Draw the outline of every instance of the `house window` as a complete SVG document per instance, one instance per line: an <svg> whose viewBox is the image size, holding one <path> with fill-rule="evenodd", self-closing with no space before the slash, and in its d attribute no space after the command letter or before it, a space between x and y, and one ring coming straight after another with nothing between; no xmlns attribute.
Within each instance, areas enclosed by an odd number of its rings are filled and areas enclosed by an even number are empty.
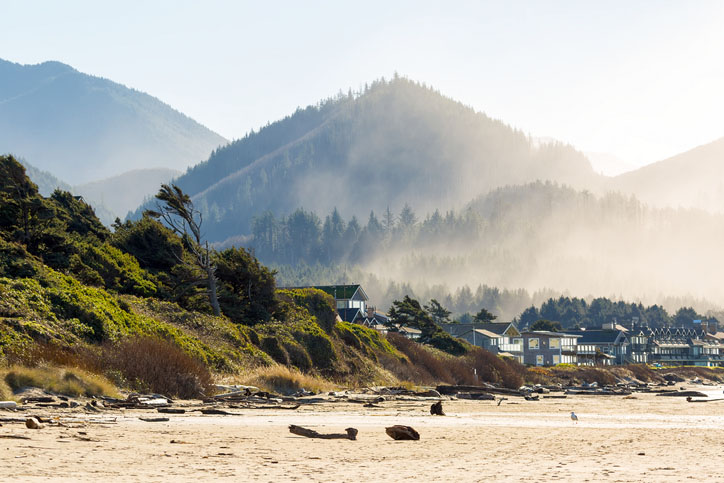
<svg viewBox="0 0 724 483"><path fill-rule="evenodd" d="M552 349L560 349L560 339L558 338L551 338L549 344L549 348Z"/></svg>
<svg viewBox="0 0 724 483"><path fill-rule="evenodd" d="M521 345L522 347L523 343L523 339L521 338L514 338L513 341L514 344Z"/></svg>
<svg viewBox="0 0 724 483"><path fill-rule="evenodd" d="M539 349L539 339L537 338L530 338L528 341L528 345L530 350L535 350Z"/></svg>
<svg viewBox="0 0 724 483"><path fill-rule="evenodd" d="M343 309L347 308L347 301L337 301L336 305L337 307L337 309Z"/></svg>
<svg viewBox="0 0 724 483"><path fill-rule="evenodd" d="M538 366L542 366L544 363L544 359L543 355L537 355L536 358L536 365Z"/></svg>
<svg viewBox="0 0 724 483"><path fill-rule="evenodd" d="M560 364L560 356L558 355L553 355L552 357L552 361L554 365L559 364Z"/></svg>

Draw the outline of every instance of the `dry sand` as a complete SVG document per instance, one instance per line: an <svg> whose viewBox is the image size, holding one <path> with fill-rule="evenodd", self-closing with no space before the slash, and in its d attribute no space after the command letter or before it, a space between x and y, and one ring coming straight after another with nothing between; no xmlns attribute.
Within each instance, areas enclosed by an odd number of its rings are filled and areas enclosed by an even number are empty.
<svg viewBox="0 0 724 483"><path fill-rule="evenodd" d="M724 400L705 403L687 403L684 398L636 394L634 400L615 396L570 396L566 399L545 399L535 402L512 397L498 406L492 401L443 401L446 416L429 416L429 402L400 401L383 403L383 408L365 408L358 404L319 404L303 406L297 410L228 410L244 414L235 416L164 415L142 411L110 411L101 414L105 418L117 418L114 424L91 423L79 428L52 427L32 431L17 423L3 423L0 433L30 436L30 440L0 439L0 477L4 480L67 480L182 481L205 480L262 481L424 481L550 481L724 481ZM288 424L304 425L322 432L342 432L347 427L359 428L358 440L315 440L289 434ZM383 428L395 424L412 425L421 435L421 441L392 441ZM98 419L96 414L53 411L43 415ZM169 416L169 422L142 422L138 416ZM570 411L575 411L581 420L576 425L570 420ZM0 410L0 418L18 415Z"/></svg>

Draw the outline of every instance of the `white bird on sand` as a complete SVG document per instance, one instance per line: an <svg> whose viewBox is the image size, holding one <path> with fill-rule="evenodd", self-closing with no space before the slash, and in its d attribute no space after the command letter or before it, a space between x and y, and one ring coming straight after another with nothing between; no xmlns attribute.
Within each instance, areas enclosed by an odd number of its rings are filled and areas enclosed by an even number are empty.
<svg viewBox="0 0 724 483"><path fill-rule="evenodd" d="M576 424L578 423L578 416L572 410L570 417L572 421Z"/></svg>

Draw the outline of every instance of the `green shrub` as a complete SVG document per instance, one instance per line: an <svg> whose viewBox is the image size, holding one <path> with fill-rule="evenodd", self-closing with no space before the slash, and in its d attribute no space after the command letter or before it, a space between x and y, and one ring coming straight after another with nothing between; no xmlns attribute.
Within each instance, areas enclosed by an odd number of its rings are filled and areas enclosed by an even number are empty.
<svg viewBox="0 0 724 483"><path fill-rule="evenodd" d="M314 288L304 288L302 289L287 289L277 291L278 296L289 301L293 301L294 304L307 310L309 314L316 318L316 322L324 331L328 333L332 331L335 325L336 319L336 310L334 302L334 298L325 292Z"/></svg>
<svg viewBox="0 0 724 483"><path fill-rule="evenodd" d="M279 340L275 337L264 337L261 341L261 349L267 354L275 361L280 364L289 365L289 357L286 351L279 342Z"/></svg>

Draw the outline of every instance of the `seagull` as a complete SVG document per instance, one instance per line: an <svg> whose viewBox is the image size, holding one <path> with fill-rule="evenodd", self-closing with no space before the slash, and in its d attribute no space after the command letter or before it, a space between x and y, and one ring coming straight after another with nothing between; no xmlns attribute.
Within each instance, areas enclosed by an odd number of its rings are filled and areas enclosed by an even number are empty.
<svg viewBox="0 0 724 483"><path fill-rule="evenodd" d="M576 424L578 423L578 416L572 410L570 417L572 421Z"/></svg>

